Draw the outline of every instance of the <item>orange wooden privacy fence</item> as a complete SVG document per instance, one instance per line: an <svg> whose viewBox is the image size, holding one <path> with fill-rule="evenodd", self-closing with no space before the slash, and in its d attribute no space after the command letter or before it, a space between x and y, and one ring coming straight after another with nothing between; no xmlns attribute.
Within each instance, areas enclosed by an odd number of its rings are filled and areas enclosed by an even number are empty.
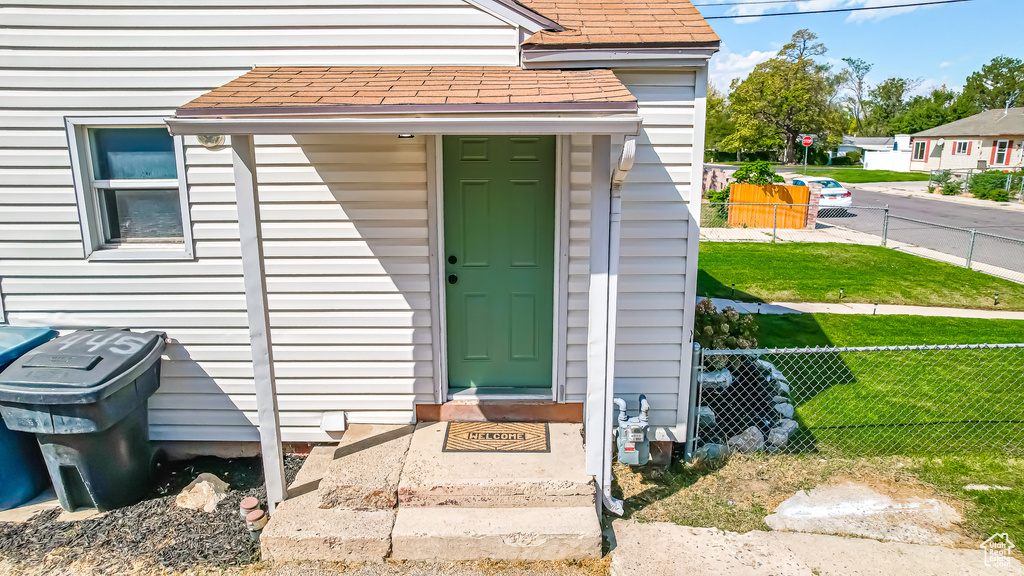
<svg viewBox="0 0 1024 576"><path fill-rule="evenodd" d="M767 228L771 227L801 229L806 225L810 192L807 186L735 184L730 185L729 226L737 227Z"/></svg>

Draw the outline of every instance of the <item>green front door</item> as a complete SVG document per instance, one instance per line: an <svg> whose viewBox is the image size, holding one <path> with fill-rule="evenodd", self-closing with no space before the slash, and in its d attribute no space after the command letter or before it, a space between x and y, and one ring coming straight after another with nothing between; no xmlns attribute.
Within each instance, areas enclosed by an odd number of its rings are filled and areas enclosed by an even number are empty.
<svg viewBox="0 0 1024 576"><path fill-rule="evenodd" d="M555 147L554 136L445 136L443 140L445 269L449 390L486 387L551 387L552 373Z"/></svg>

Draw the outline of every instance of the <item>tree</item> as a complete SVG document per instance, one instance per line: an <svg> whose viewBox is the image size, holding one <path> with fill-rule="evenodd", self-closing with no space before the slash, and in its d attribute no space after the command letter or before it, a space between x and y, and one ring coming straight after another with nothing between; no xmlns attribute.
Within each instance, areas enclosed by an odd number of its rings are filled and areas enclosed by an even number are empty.
<svg viewBox="0 0 1024 576"><path fill-rule="evenodd" d="M971 108L976 112L1001 108L1005 106L1024 106L1024 63L1021 59L999 56L983 66L981 70L970 75L967 79L962 96L964 101L962 106Z"/></svg>
<svg viewBox="0 0 1024 576"><path fill-rule="evenodd" d="M854 135L860 136L863 129L864 105L869 89L866 78L873 65L859 58L842 58L846 64L846 68L841 75L842 81L842 87L849 91L846 101L849 105L855 121Z"/></svg>
<svg viewBox="0 0 1024 576"><path fill-rule="evenodd" d="M724 139L735 131L735 124L732 119L727 96L709 83L707 99L705 148L709 150L719 150Z"/></svg>
<svg viewBox="0 0 1024 576"><path fill-rule="evenodd" d="M890 125L893 133L906 133L911 134L954 121L972 115L973 112L957 92L935 89L927 96L917 96L910 100L905 111L894 118Z"/></svg>
<svg viewBox="0 0 1024 576"><path fill-rule="evenodd" d="M724 140L723 144L732 149L756 149L785 148L785 162L794 163L797 142L801 134L812 133L831 141L838 141L842 133L840 116L834 102L837 84L827 65L820 64L812 58L826 53L825 45L817 42L817 35L805 29L797 31L776 57L757 65L743 82L734 81L729 99L732 115L735 122L735 131Z"/></svg>
<svg viewBox="0 0 1024 576"><path fill-rule="evenodd" d="M898 132L892 128L893 121L908 109L909 94L921 84L921 79L913 79L894 77L889 78L870 89L865 104L865 127L866 135L883 136L891 136Z"/></svg>

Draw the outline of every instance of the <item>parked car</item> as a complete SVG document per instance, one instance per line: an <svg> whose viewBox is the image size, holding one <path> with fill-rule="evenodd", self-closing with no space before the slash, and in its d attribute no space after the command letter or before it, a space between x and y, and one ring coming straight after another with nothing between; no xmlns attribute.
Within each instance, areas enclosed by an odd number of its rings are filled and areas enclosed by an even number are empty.
<svg viewBox="0 0 1024 576"><path fill-rule="evenodd" d="M820 208L819 213L823 215L840 215L846 212L846 208L852 207L852 193L841 184L832 178L824 177L798 177L793 180L793 185L802 186L806 186L812 183L820 183L822 187L822 193L819 204Z"/></svg>

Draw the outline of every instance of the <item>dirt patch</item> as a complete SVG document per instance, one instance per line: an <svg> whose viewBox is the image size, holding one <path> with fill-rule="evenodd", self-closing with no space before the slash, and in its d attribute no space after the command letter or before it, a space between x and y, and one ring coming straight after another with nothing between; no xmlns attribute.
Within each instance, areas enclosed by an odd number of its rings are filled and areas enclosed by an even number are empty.
<svg viewBox="0 0 1024 576"><path fill-rule="evenodd" d="M794 455L747 455L737 454L732 456L726 466L716 471L704 471L680 464L669 470L649 466L636 469L618 464L614 469L618 496L626 497L626 517L643 522L667 521L686 526L718 528L735 532L770 529L763 519L800 490L810 490L817 486L850 483L862 484L888 496L909 495L925 498L939 498L962 514L964 506L959 502L939 495L933 488L916 477L908 468L911 460L897 457L852 459L824 459L812 456Z"/></svg>
<svg viewBox="0 0 1024 576"><path fill-rule="evenodd" d="M251 542L248 532L238 516L239 501L248 496L254 496L265 502L266 496L260 458L223 459L204 457L193 460L169 463L158 475L150 498L137 504L109 512L99 517L73 522L58 521L59 509L43 512L23 524L0 523L0 560L5 572L17 574L40 574L76 572L98 574L172 573L201 573L206 570L249 564L258 560L258 547ZM212 473L230 484L228 495L212 513L177 508L173 502L180 491L202 472ZM289 456L286 460L286 474L291 480L305 459Z"/></svg>

